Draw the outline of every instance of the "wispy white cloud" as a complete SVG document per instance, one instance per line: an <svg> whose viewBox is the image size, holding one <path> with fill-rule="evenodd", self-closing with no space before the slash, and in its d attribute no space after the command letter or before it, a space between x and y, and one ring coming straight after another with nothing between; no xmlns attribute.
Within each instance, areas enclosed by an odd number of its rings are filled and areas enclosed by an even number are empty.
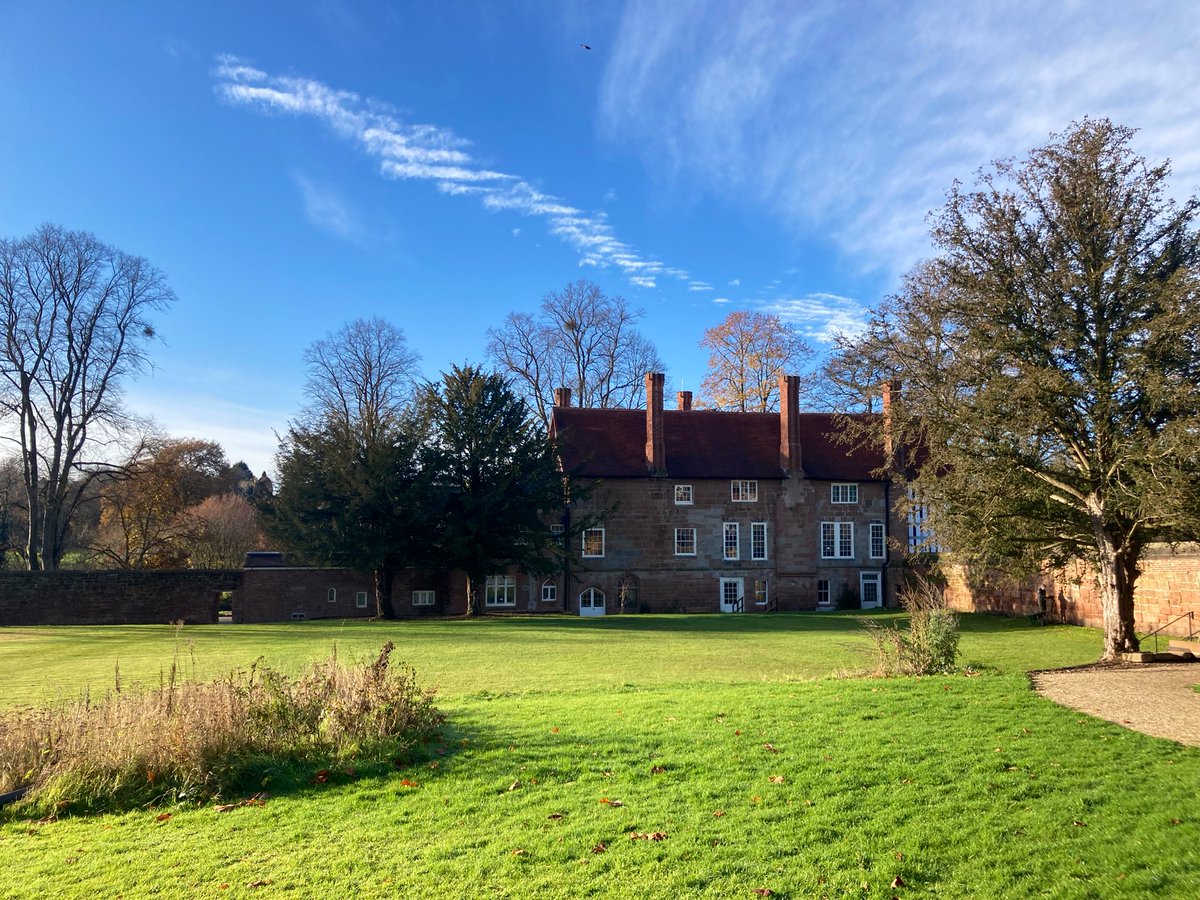
<svg viewBox="0 0 1200 900"><path fill-rule="evenodd" d="M445 195L474 197L489 211L509 211L545 220L550 232L580 254L579 265L617 269L634 285L652 289L663 276L690 282L690 273L643 254L619 239L604 212L589 213L541 190L524 178L486 166L470 152L470 143L448 128L427 124L408 124L387 106L311 79L271 75L238 58L222 55L216 61L217 94L229 102L261 111L314 117L377 161L380 173L387 178L428 181ZM339 218L328 196L306 194L306 210L336 231Z"/></svg>
<svg viewBox="0 0 1200 900"><path fill-rule="evenodd" d="M741 281L740 278L735 278L727 282L727 285L733 287L737 287L741 285Z"/></svg>
<svg viewBox="0 0 1200 900"><path fill-rule="evenodd" d="M698 281L693 281L688 284L688 290L691 292L705 292L713 290L713 286L709 283L696 280Z"/></svg>
<svg viewBox="0 0 1200 900"><path fill-rule="evenodd" d="M711 302L715 304L727 304L731 302L729 298L723 297L716 297Z"/></svg>
<svg viewBox="0 0 1200 900"><path fill-rule="evenodd" d="M821 342L829 342L836 333L857 334L865 329L867 313L860 302L852 298L829 293L817 292L798 297L781 298L759 305L764 311L776 314L783 320L797 326L803 335Z"/></svg>
<svg viewBox="0 0 1200 900"><path fill-rule="evenodd" d="M299 190L304 214L310 224L324 232L354 243L360 242L366 233L358 214L347 200L333 188L319 183L298 171L293 171L292 177Z"/></svg>
<svg viewBox="0 0 1200 900"><path fill-rule="evenodd" d="M615 143L636 148L665 180L694 184L734 202L769 210L799 234L828 237L863 266L893 275L929 252L925 214L941 206L953 179L969 181L976 169L995 158L1022 154L1083 115L1102 116L1142 129L1136 146L1151 159L1172 158L1176 193L1191 194L1200 177L1200 5L1162 0L1072 0L1058 4L1027 0L998 4L937 0L919 4L848 4L835 0L798 4L791 0L702 0L684 5L663 0L632 0L626 6L604 79L601 109L603 130Z"/></svg>

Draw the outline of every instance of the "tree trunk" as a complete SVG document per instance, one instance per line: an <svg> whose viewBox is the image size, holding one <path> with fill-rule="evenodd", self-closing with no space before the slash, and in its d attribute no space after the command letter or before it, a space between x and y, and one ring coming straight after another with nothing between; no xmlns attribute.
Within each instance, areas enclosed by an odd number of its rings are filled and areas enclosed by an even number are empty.
<svg viewBox="0 0 1200 900"><path fill-rule="evenodd" d="M467 593L466 615L471 616L479 616L481 612L477 590L480 579L468 574L466 587Z"/></svg>
<svg viewBox="0 0 1200 900"><path fill-rule="evenodd" d="M392 590L393 574L389 568L379 568L374 571L374 586L377 617L390 620L396 619L396 615L392 599Z"/></svg>
<svg viewBox="0 0 1200 900"><path fill-rule="evenodd" d="M1133 604L1134 589L1138 572L1137 560L1128 558L1128 548L1118 547L1112 537L1104 532L1096 535L1098 558L1097 582L1103 620L1104 642L1102 661L1114 660L1123 652L1137 652L1139 644L1134 625Z"/></svg>

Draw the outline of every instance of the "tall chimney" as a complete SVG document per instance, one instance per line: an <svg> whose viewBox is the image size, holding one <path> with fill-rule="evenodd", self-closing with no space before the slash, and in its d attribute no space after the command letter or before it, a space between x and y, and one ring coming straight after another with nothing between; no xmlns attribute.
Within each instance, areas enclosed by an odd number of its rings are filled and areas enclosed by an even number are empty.
<svg viewBox="0 0 1200 900"><path fill-rule="evenodd" d="M692 408L692 403L693 393L690 391L679 391L677 394L677 409L681 411L690 411Z"/></svg>
<svg viewBox="0 0 1200 900"><path fill-rule="evenodd" d="M570 407L572 391L570 387L559 387L554 390L554 408L565 408Z"/></svg>
<svg viewBox="0 0 1200 900"><path fill-rule="evenodd" d="M646 417L646 444L645 453L648 470L651 476L662 476L666 474L665 459L665 445L663 419L665 374L661 373L646 373L645 383L647 410Z"/></svg>
<svg viewBox="0 0 1200 900"><path fill-rule="evenodd" d="M901 383L898 379L891 379L883 383L881 390L881 410L883 430L883 442L885 454L890 462L895 451L893 436L893 401L900 399Z"/></svg>
<svg viewBox="0 0 1200 900"><path fill-rule="evenodd" d="M780 403L780 466L788 475L801 473L801 453L799 423L799 393L800 377L792 375L781 375L779 379Z"/></svg>

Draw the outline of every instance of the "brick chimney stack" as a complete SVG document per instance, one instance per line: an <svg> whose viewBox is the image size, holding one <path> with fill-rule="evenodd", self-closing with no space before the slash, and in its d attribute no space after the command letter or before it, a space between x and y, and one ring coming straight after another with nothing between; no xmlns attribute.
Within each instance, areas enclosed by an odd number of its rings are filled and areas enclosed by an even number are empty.
<svg viewBox="0 0 1200 900"><path fill-rule="evenodd" d="M665 375L661 373L646 373L645 380L646 402L646 442L645 453L648 470L651 476L662 476L666 474L665 458L664 417L664 393Z"/></svg>
<svg viewBox="0 0 1200 900"><path fill-rule="evenodd" d="M898 379L892 379L883 383L881 390L881 413L883 421L883 441L885 454L891 460L895 450L893 438L893 401L900 399L901 383Z"/></svg>
<svg viewBox="0 0 1200 900"><path fill-rule="evenodd" d="M792 375L780 375L779 380L780 402L780 466L788 475L801 473L801 453L799 423L799 393L800 377Z"/></svg>
<svg viewBox="0 0 1200 900"><path fill-rule="evenodd" d="M559 387L554 390L554 408L565 408L570 407L572 391L570 387Z"/></svg>
<svg viewBox="0 0 1200 900"><path fill-rule="evenodd" d="M691 411L693 394L691 391L679 391L677 394L677 409L681 411Z"/></svg>

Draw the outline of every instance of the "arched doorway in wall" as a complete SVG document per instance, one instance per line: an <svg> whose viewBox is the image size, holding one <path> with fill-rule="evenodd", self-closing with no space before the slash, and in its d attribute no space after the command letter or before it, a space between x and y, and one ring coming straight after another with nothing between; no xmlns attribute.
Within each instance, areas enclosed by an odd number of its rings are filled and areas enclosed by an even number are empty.
<svg viewBox="0 0 1200 900"><path fill-rule="evenodd" d="M579 593L579 616L604 616L606 612L606 598L604 592L595 587L590 587Z"/></svg>

